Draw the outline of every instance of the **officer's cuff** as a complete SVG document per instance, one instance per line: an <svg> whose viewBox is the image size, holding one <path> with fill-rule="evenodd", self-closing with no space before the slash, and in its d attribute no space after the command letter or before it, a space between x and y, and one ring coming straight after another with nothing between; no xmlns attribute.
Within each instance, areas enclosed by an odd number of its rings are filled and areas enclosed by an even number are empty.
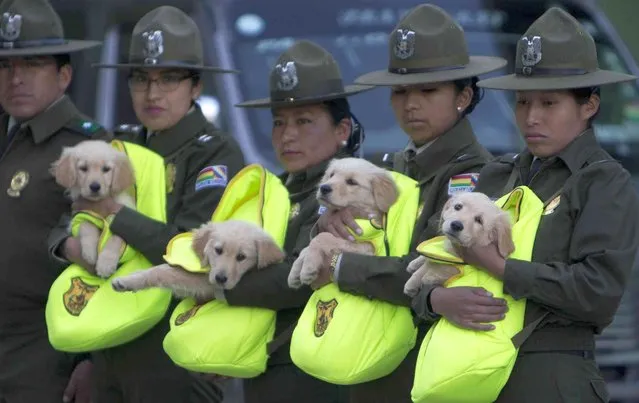
<svg viewBox="0 0 639 403"><path fill-rule="evenodd" d="M72 263L64 257L61 249L66 241L69 237L69 235L56 243L50 246L49 254L51 258L57 264L61 266L68 266Z"/></svg>
<svg viewBox="0 0 639 403"><path fill-rule="evenodd" d="M411 302L411 306L416 315L421 319L427 322L433 322L440 318L441 316L434 312L432 308L430 299L433 289L440 287L436 285L423 285L418 294L413 298Z"/></svg>

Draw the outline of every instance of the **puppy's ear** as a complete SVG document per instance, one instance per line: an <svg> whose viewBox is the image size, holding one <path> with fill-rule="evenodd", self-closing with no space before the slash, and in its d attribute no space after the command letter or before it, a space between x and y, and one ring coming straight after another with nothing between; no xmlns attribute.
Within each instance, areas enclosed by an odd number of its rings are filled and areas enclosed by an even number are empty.
<svg viewBox="0 0 639 403"><path fill-rule="evenodd" d="M76 168L77 158L71 148L65 147L59 159L52 164L50 171L58 184L67 189L74 187L76 185L77 179Z"/></svg>
<svg viewBox="0 0 639 403"><path fill-rule="evenodd" d="M280 262L285 258L285 254L282 250L274 241L271 237L265 234L256 240L257 262L257 268L260 269L272 264Z"/></svg>
<svg viewBox="0 0 639 403"><path fill-rule="evenodd" d="M503 212L498 215L497 220L493 229L493 241L496 241L499 253L505 259L515 250L515 246L512 239L512 233L510 219L508 213Z"/></svg>
<svg viewBox="0 0 639 403"><path fill-rule="evenodd" d="M116 195L123 192L135 183L134 169L128 157L124 154L119 153L115 161L114 171L112 176L111 191L113 195Z"/></svg>
<svg viewBox="0 0 639 403"><path fill-rule="evenodd" d="M200 260L203 267L209 266L209 261L207 255L205 251L208 242L212 240L214 236L214 228L213 224L208 223L204 224L194 232L192 243L192 248L193 250Z"/></svg>
<svg viewBox="0 0 639 403"><path fill-rule="evenodd" d="M373 197L375 205L381 212L388 212L391 206L394 204L398 197L399 193L398 189L393 179L387 172L375 174L371 182Z"/></svg>

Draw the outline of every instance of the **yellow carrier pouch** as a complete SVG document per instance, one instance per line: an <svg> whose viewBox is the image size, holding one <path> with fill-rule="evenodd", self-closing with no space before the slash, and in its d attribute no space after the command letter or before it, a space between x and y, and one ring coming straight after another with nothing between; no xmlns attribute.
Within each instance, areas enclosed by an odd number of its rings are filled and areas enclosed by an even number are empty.
<svg viewBox="0 0 639 403"><path fill-rule="evenodd" d="M340 291L336 284L331 283L314 292L305 307L292 335L290 350L292 360L300 369L316 378L335 384L348 385L365 382L385 376L395 370L415 344L417 331L409 308L391 304ZM377 256L402 256L408 253L419 202L419 187L415 181L406 176L391 171L391 173L400 191L399 197L388 213L385 224L357 220L364 233L356 238L358 242L372 242Z"/></svg>
<svg viewBox="0 0 639 403"><path fill-rule="evenodd" d="M476 331L459 328L444 318L439 319L426 335L420 347L412 392L412 402L437 403L486 403L495 401L507 381L514 366L520 344L516 340L524 330L525 299L515 300L503 291L503 282L482 270L462 263L458 258L449 254L443 249L445 237L438 237L421 243L417 249L419 253L440 263L454 264L461 269L461 274L449 280L445 287L481 287L492 293L495 298L506 299L509 310L504 320L493 323L495 329L491 331ZM531 260L536 233L544 208L544 203L527 187L521 186L494 202L511 215L513 241L517 247L509 258L527 261Z"/></svg>
<svg viewBox="0 0 639 403"><path fill-rule="evenodd" d="M169 291L160 289L150 289L132 293L120 293L113 290L111 283L112 278L122 277L153 266L142 254L127 245L122 254L119 267L113 276L106 280L91 274L78 265L73 264L63 271L51 286L45 312L49 341L55 349L67 352L89 352L117 346L128 342L142 335L154 326L163 318L170 303L171 295ZM166 193L163 157L139 145L113 140L113 147L127 154L134 168L136 184L129 191L136 201L136 210L152 219L166 223ZM112 217L105 219L89 211L74 214L71 225L71 233L76 236L81 222L89 222L102 230L99 245L100 251L111 235L109 227Z"/></svg>
<svg viewBox="0 0 639 403"><path fill-rule="evenodd" d="M265 371L268 358L267 345L273 338L275 329L276 311L262 308L229 306L226 302L214 300L198 306L192 298L181 301L170 318L170 330L163 342L164 350L177 365L192 371L244 378L255 377ZM288 192L277 176L258 165L249 165L238 173L229 183L212 217L212 221L243 220L258 224L269 233L280 247L284 245L290 207ZM192 233L185 233L175 237L168 245L165 260L171 264L192 272L208 272L208 268L202 268L199 260L192 249Z"/></svg>

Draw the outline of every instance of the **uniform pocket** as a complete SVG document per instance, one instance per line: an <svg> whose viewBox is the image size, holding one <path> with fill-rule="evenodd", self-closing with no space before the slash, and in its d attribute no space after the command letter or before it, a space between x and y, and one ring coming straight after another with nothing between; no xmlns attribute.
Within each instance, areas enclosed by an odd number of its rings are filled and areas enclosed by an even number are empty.
<svg viewBox="0 0 639 403"><path fill-rule="evenodd" d="M590 383L593 390L596 395L601 401L601 402L608 403L610 398L609 395L606 384L604 380L597 379L595 380L590 380Z"/></svg>

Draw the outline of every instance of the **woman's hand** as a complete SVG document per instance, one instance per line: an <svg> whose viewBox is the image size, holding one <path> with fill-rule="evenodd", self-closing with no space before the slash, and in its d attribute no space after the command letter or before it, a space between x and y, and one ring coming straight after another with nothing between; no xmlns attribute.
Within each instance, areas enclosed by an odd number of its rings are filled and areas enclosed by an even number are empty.
<svg viewBox="0 0 639 403"><path fill-rule="evenodd" d="M467 248L455 247L456 251L466 264L474 266L483 269L501 280L504 274L506 261L499 252L496 244L492 243L484 246L477 245Z"/></svg>
<svg viewBox="0 0 639 403"><path fill-rule="evenodd" d="M91 211L99 215L104 218L117 213L121 210L123 206L115 201L113 198L107 198L103 200L97 201L92 201L81 198L73 202L72 209L74 212L81 211Z"/></svg>
<svg viewBox="0 0 639 403"><path fill-rule="evenodd" d="M355 239L348 230L349 228L359 235L362 235L362 230L355 221L355 218L365 218L363 217L359 217L355 212L348 208L337 210L327 210L321 215L317 222L319 232L328 232L339 238L343 238L354 243Z"/></svg>
<svg viewBox="0 0 639 403"><path fill-rule="evenodd" d="M431 306L434 312L444 317L457 326L468 329L484 331L493 330L495 326L489 323L503 320L508 309L505 299L501 299L493 298L491 294L483 288L471 287L453 287L449 288L439 287L432 290L430 296L430 300Z"/></svg>

